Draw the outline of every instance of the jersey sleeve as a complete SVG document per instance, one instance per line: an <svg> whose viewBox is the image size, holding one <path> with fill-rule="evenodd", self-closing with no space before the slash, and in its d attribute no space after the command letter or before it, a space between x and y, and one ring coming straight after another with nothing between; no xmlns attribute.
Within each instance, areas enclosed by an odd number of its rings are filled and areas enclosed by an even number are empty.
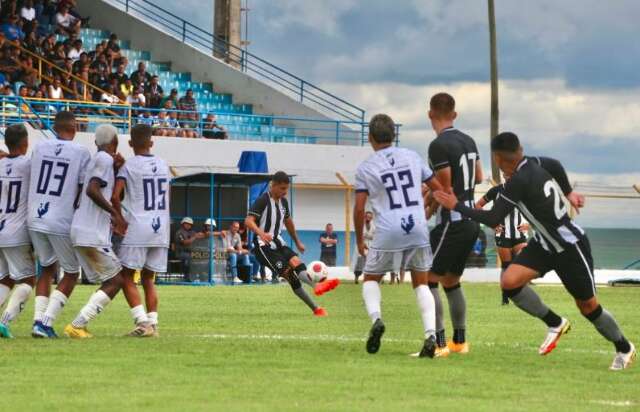
<svg viewBox="0 0 640 412"><path fill-rule="evenodd" d="M125 164L120 168L116 177L116 179L121 179L125 181L126 181L130 180L129 167L130 163L129 162L125 162Z"/></svg>
<svg viewBox="0 0 640 412"><path fill-rule="evenodd" d="M497 185L488 190L486 194L483 197L485 201L487 203L495 200L497 197L500 191L500 185Z"/></svg>
<svg viewBox="0 0 640 412"><path fill-rule="evenodd" d="M527 191L527 183L523 177L518 174L516 174L504 184L504 191L498 195L497 199L504 199L515 206L519 201L521 201L524 195Z"/></svg>
<svg viewBox="0 0 640 412"><path fill-rule="evenodd" d="M355 188L357 194L359 192L364 193L369 193L369 190L366 179L366 174L363 165L362 165L360 166L359 166L356 172L355 179Z"/></svg>
<svg viewBox="0 0 640 412"><path fill-rule="evenodd" d="M285 213L283 218L286 219L290 218L291 216L288 199L283 197L281 201L282 201Z"/></svg>
<svg viewBox="0 0 640 412"><path fill-rule="evenodd" d="M415 155L416 159L419 163L421 168L421 182L425 183L434 177L433 171L429 168L422 158L416 153Z"/></svg>
<svg viewBox="0 0 640 412"><path fill-rule="evenodd" d="M109 179L109 175L113 173L113 160L110 155L105 153L97 155L93 170L89 171L90 175L90 179L98 179L102 187L106 186Z"/></svg>
<svg viewBox="0 0 640 412"><path fill-rule="evenodd" d="M449 159L448 158L446 149L443 143L436 138L429 146L428 153L429 163L431 167L435 172L446 167L450 167Z"/></svg>
<svg viewBox="0 0 640 412"><path fill-rule="evenodd" d="M537 157L538 162L542 168L546 170L556 181L565 195L567 195L572 192L572 188L565 170L560 161L552 158L544 157Z"/></svg>
<svg viewBox="0 0 640 412"><path fill-rule="evenodd" d="M263 195L258 198L251 207L248 212L248 215L254 216L259 219L260 219L262 215L267 207L268 197Z"/></svg>

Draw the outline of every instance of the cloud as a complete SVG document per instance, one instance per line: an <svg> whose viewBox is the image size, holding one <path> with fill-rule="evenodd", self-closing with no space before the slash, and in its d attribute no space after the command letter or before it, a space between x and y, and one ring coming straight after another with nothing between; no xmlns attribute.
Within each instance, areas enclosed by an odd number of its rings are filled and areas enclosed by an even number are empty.
<svg viewBox="0 0 640 412"><path fill-rule="evenodd" d="M290 31L293 26L320 33L332 37L337 36L341 31L339 20L344 14L354 8L359 3L355 0L338 0L310 1L290 0L270 0L267 5L266 2L254 7L260 7L259 17L264 24L266 28L278 32Z"/></svg>

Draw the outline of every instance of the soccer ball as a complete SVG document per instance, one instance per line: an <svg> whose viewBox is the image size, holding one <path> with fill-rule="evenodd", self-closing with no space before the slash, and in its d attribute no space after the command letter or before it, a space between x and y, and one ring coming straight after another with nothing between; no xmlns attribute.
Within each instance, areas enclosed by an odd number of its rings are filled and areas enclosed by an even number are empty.
<svg viewBox="0 0 640 412"><path fill-rule="evenodd" d="M318 283L322 282L326 280L328 276L328 268L323 262L319 261L313 261L308 267L307 272L312 279L313 282Z"/></svg>

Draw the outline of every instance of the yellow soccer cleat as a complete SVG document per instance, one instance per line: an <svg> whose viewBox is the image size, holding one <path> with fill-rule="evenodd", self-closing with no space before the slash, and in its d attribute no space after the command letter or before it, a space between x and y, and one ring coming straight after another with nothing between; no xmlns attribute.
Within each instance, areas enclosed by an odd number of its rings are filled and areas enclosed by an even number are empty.
<svg viewBox="0 0 640 412"><path fill-rule="evenodd" d="M64 329L64 334L70 338L77 339L82 339L93 338L93 335L86 328L77 328L72 325L73 324L68 324Z"/></svg>
<svg viewBox="0 0 640 412"><path fill-rule="evenodd" d="M448 348L450 352L462 354L468 354L470 350L470 346L468 342L460 343L455 343L452 341L448 341L447 344L447 348Z"/></svg>

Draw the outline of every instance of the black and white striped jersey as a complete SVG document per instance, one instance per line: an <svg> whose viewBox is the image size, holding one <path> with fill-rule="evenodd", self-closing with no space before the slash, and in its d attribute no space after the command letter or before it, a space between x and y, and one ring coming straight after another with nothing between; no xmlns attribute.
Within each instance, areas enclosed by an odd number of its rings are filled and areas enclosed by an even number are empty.
<svg viewBox="0 0 640 412"><path fill-rule="evenodd" d="M523 218L519 210L516 207L510 214L506 216L502 224L503 228L501 233L496 233L496 239L506 239L521 240L526 239L526 234L518 230L518 227L527 222ZM500 184L491 188L483 197L485 204L496 200L499 194L503 192L505 187L504 184Z"/></svg>
<svg viewBox="0 0 640 412"><path fill-rule="evenodd" d="M498 195L491 210L472 209L462 202L458 202L455 209L461 213L481 223L494 227L502 222L507 215L517 208L528 221L534 230L534 239L546 250L553 253L561 253L568 247L586 237L584 230L574 223L568 214L568 208L561 195L562 191L549 172L533 161L523 158L517 167L516 171L504 185L504 191Z"/></svg>
<svg viewBox="0 0 640 412"><path fill-rule="evenodd" d="M290 217L290 211L288 201L285 197L278 200L272 199L269 190L259 197L258 197L248 212L248 214L255 217L257 225L265 232L273 235L273 240L269 246L274 249L286 245L281 236L281 233L284 227L284 220ZM258 236L254 236L253 244L257 247L266 245Z"/></svg>
<svg viewBox="0 0 640 412"><path fill-rule="evenodd" d="M474 192L476 184L476 164L479 159L479 153L475 141L469 136L455 128L451 127L443 130L429 146L428 153L429 164L434 173L444 168L449 167L451 171L451 183L453 191L459 201L464 202L467 206L474 207ZM439 207L436 216L436 225L462 220L463 216L458 212Z"/></svg>

